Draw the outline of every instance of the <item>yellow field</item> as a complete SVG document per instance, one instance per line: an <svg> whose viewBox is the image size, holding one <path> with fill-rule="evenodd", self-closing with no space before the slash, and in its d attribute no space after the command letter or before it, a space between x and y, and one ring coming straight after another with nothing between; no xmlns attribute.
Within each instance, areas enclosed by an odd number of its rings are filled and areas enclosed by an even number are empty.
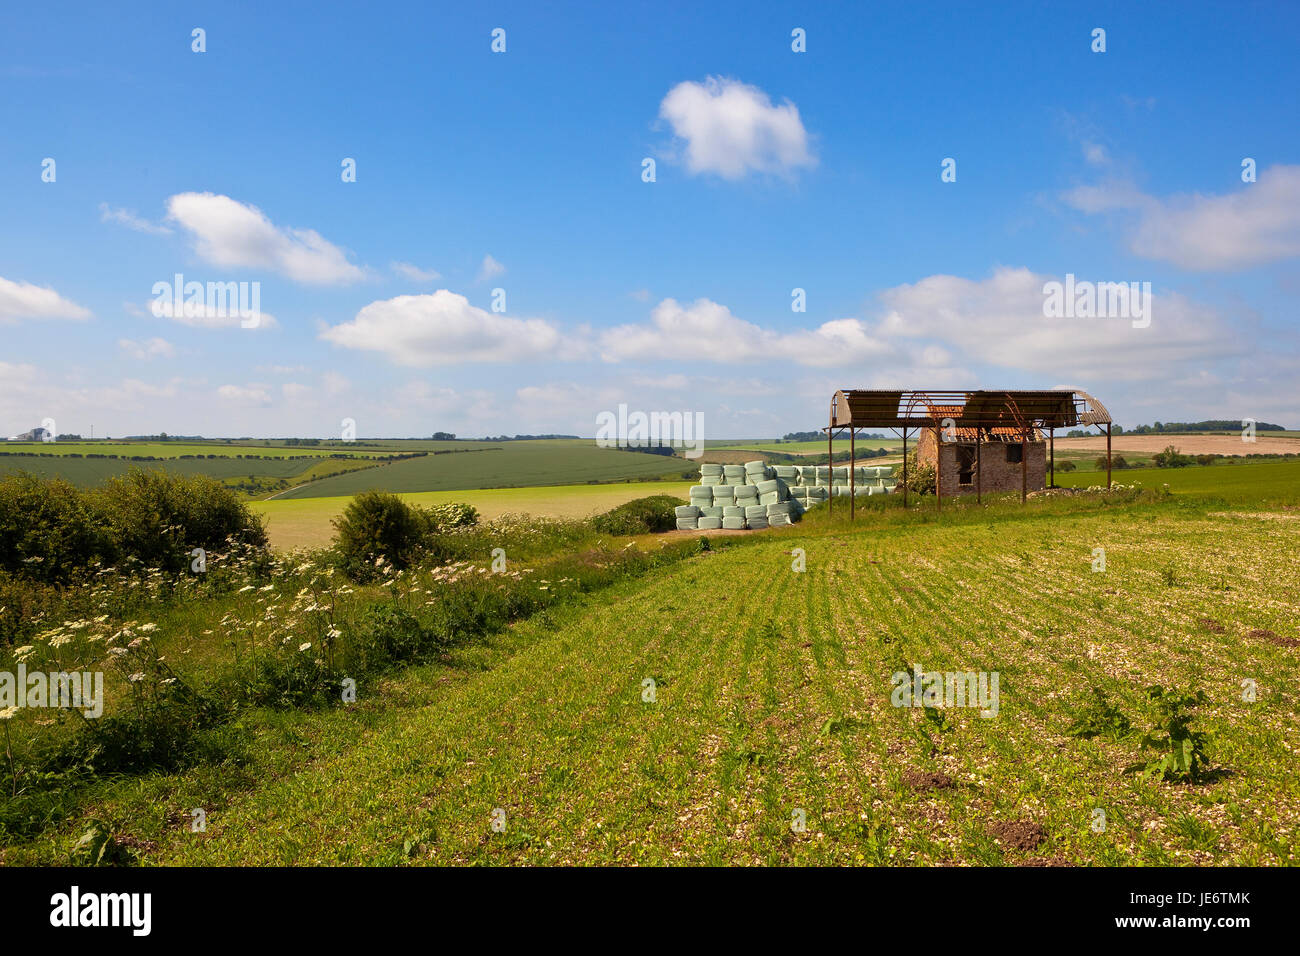
<svg viewBox="0 0 1300 956"><path fill-rule="evenodd" d="M525 513L550 517L583 517L606 511L627 501L651 495L667 494L685 498L692 481L644 482L409 493L399 496L411 504L427 506L452 502L465 502L477 508L483 521L507 513ZM286 499L249 502L249 508L265 516L272 547L284 550L328 545L334 533L332 522L349 504L351 496L322 498Z"/></svg>

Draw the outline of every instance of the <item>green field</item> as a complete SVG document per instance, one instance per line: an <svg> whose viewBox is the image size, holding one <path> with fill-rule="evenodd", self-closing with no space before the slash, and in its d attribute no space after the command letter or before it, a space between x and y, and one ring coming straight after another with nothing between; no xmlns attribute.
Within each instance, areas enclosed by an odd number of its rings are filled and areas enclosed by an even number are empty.
<svg viewBox="0 0 1300 956"><path fill-rule="evenodd" d="M315 446L266 443L184 442L106 441L14 442L0 443L0 462L9 454L49 455L54 456L82 455L143 456L168 459L186 456L216 456L224 458L248 457L259 458L315 457L335 455L360 456L382 456L398 451L379 444L356 442L331 442ZM438 448L470 446L476 443L447 442L429 443L411 442L406 451L427 450L416 445L431 445Z"/></svg>
<svg viewBox="0 0 1300 956"><path fill-rule="evenodd" d="M801 525L759 533L553 609L425 664L362 683L358 704L322 710L249 713L240 725L251 738L238 764L107 781L88 796L85 811L4 851L6 863L54 861L72 845L92 812L151 864L838 864L1295 865L1300 842L1300 780L1290 770L1300 738L1300 695L1295 684L1300 596L1287 583L1300 577L1300 521L1285 512L1222 511L1220 502L1178 496L1130 503L1116 496L957 508L940 518L928 509L874 508L851 527L813 511ZM1206 694L1194 724L1211 735L1209 776L1197 784L1164 783L1124 771L1141 754L1137 735L1077 737L1069 731L1099 689L1141 730L1152 720L1143 691L1151 683ZM997 714L891 707L892 675L910 664L927 671L999 673ZM192 603L159 616L168 654L202 649L213 618L233 610L227 599L206 612ZM207 832L191 833L187 807L206 807ZM1028 844L1009 841L1000 827L1029 828ZM422 575L398 589L428 594ZM1106 571L1092 570L1096 547L1106 550ZM806 554L806 571L791 567L796 547ZM1242 697L1247 678L1258 688L1255 700Z"/></svg>
<svg viewBox="0 0 1300 956"><path fill-rule="evenodd" d="M1115 483L1155 490L1167 485L1174 493L1214 496L1235 500L1257 499L1261 502L1291 501L1300 493L1300 460L1196 465L1178 468L1144 468L1111 472ZM1090 471L1067 473L1057 471L1056 481L1059 486L1084 488L1105 483L1104 472Z"/></svg>
<svg viewBox="0 0 1300 956"><path fill-rule="evenodd" d="M375 469L323 480L285 493L276 500L352 495L372 488L398 493L468 489L541 486L665 477L680 479L685 471L698 471L698 465L685 459L596 447L593 441L558 439L510 442L483 446L483 450L444 455L434 455L398 462Z"/></svg>
<svg viewBox="0 0 1300 956"><path fill-rule="evenodd" d="M579 518L606 511L628 501L644 496L666 494L685 499L692 481L670 482L628 482L519 488L505 488L409 493L400 496L409 503L425 507L452 502L464 502L474 506L485 521L504 514L521 513L554 518ZM272 547L280 549L326 547L335 533L332 522L347 506L352 498L346 497L278 498L250 503L250 509L265 517Z"/></svg>

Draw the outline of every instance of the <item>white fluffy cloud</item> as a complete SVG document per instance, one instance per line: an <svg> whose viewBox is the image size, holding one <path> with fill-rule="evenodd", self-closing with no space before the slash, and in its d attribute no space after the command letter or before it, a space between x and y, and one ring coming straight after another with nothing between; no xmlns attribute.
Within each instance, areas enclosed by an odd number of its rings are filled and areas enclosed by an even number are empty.
<svg viewBox="0 0 1300 956"><path fill-rule="evenodd" d="M703 297L686 306L671 298L661 301L652 311L650 323L618 326L599 335L600 354L607 361L638 359L739 363L759 361L791 361L805 366L832 367L892 357L893 348L870 332L865 322L854 318L831 320L816 327L787 333L766 329L736 316L725 306Z"/></svg>
<svg viewBox="0 0 1300 956"><path fill-rule="evenodd" d="M1079 187L1064 194L1064 202L1086 213L1117 211L1133 213L1136 217L1129 240L1131 251L1144 258L1165 261L1188 270L1237 270L1300 256L1300 166L1275 165L1259 172L1257 182L1243 185L1232 193L1214 196L1186 195L1161 199L1144 194L1130 183L1118 182Z"/></svg>
<svg viewBox="0 0 1300 956"><path fill-rule="evenodd" d="M451 365L468 362L515 362L555 356L561 343L560 333L551 323L538 319L516 319L474 307L465 297L443 289L430 294L402 296L376 301L362 308L352 320L324 330L320 337L346 349L378 351L397 364L407 366Z"/></svg>
<svg viewBox="0 0 1300 956"><path fill-rule="evenodd" d="M787 100L776 106L762 89L730 78L708 77L703 83L683 82L672 88L660 104L659 116L670 124L675 135L683 142L686 168L694 174L713 172L727 179L739 179L752 172L788 174L799 168L815 165L816 161L810 149L809 137L796 106Z"/></svg>
<svg viewBox="0 0 1300 956"><path fill-rule="evenodd" d="M366 277L364 270L349 262L344 251L310 229L277 227L259 208L219 194L190 192L174 195L168 201L168 218L192 234L195 252L209 264L230 268L246 267L272 271L303 283L327 285L354 282Z"/></svg>
<svg viewBox="0 0 1300 956"><path fill-rule="evenodd" d="M90 318L91 312L83 307L62 297L52 289L24 282L11 280L0 277L0 324L8 324L25 319L63 319L82 320Z"/></svg>
<svg viewBox="0 0 1300 956"><path fill-rule="evenodd" d="M1127 318L1045 318L1043 284L1065 277L1040 275L1023 268L998 268L990 278L974 280L948 275L932 275L918 282L893 287L879 296L887 310L876 330L892 341L917 340L975 362L1019 371L1114 379L1151 378L1174 363L1229 357L1242 351L1241 341L1214 311L1173 294L1152 295L1150 327L1135 329ZM1079 281L1122 281L1133 277L1079 277ZM944 355L933 354L929 360L942 362Z"/></svg>

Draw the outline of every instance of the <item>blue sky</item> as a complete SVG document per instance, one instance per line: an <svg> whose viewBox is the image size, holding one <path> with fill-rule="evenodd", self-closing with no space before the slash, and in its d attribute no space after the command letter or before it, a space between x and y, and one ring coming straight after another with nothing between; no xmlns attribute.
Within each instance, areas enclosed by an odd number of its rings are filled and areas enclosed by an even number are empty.
<svg viewBox="0 0 1300 956"><path fill-rule="evenodd" d="M1300 4L816 5L813 14L792 5L473 5L441 11L428 4L76 4L6 5L0 19L0 434L14 434L52 416L61 432L335 436L346 416L363 436L594 431L598 412L616 408L704 411L708 437L757 437L820 427L836 387L1085 387L1122 422L1249 417L1300 427L1296 315L1300 250ZM1150 282L1154 299L1146 328L1119 316L1046 318L1042 285L1070 273L1090 282ZM190 282L258 282L263 322L251 329L228 317L154 315L154 286L179 272ZM956 159L956 182L940 181L943 159ZM343 159L356 160L356 182L341 181ZM505 53L492 52L492 29L505 29ZM791 50L793 29L806 31L806 53ZM806 312L791 311L793 289L805 290ZM193 52L192 29L205 30L206 52ZM1093 52L1093 29L1105 29L1106 52ZM642 181L643 159L655 159L655 182ZM1242 182L1242 160L1250 157L1257 181Z"/></svg>

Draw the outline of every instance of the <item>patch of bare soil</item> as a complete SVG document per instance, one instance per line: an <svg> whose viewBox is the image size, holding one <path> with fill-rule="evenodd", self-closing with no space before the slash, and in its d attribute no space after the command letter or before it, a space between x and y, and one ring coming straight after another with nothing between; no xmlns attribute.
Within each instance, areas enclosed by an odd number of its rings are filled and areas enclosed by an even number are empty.
<svg viewBox="0 0 1300 956"><path fill-rule="evenodd" d="M1300 647L1300 640L1295 638L1278 635L1270 630L1264 629L1254 629L1249 632L1250 638L1263 639L1278 646L1291 647Z"/></svg>
<svg viewBox="0 0 1300 956"><path fill-rule="evenodd" d="M1047 833L1040 824L1030 821L1003 821L989 826L988 832L998 843L1007 848L1023 851L1032 851L1047 839Z"/></svg>
<svg viewBox="0 0 1300 956"><path fill-rule="evenodd" d="M926 772L914 770L908 770L903 775L903 781L911 788L918 791L927 791L939 789L948 789L955 786L953 779L946 774L939 772Z"/></svg>
<svg viewBox="0 0 1300 956"><path fill-rule="evenodd" d="M1226 627L1216 620L1208 618L1201 618L1199 621L1200 626L1205 630L1217 634L1222 634L1226 632Z"/></svg>

